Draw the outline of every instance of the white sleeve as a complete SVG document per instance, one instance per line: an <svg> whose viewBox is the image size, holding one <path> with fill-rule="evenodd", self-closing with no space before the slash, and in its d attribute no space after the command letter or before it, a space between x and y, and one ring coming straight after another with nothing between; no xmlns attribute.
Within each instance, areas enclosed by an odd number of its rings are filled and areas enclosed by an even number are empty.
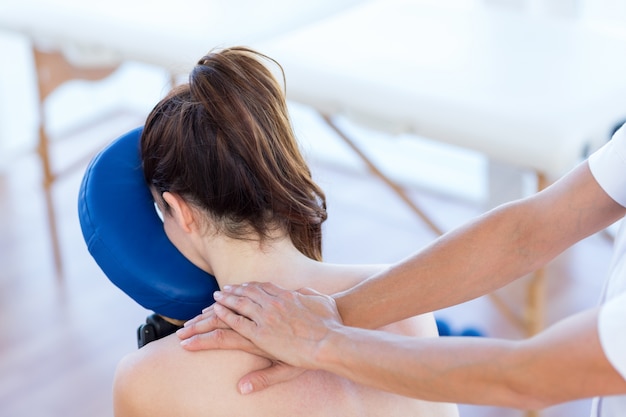
<svg viewBox="0 0 626 417"><path fill-rule="evenodd" d="M626 333L624 330L624 324L626 321L626 292L611 299L602 306L599 314L598 325L599 338L605 354L609 361L618 372L626 379Z"/></svg>
<svg viewBox="0 0 626 417"><path fill-rule="evenodd" d="M605 145L590 156L588 161L592 174L596 180L608 195L622 206L626 207L626 123L614 134L612 139Z"/></svg>

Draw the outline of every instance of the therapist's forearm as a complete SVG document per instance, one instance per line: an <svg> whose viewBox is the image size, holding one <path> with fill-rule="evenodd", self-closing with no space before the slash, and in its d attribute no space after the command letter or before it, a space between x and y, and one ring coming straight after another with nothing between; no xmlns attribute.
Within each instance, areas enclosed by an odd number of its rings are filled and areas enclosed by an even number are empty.
<svg viewBox="0 0 626 417"><path fill-rule="evenodd" d="M520 408L543 408L545 404L519 392L516 386L509 384L508 372L520 371L518 367L512 366L516 343L511 341L475 338L446 338L418 339L405 338L353 328L347 328L330 336L327 346L321 349L318 359L318 367L363 384L402 395L431 401L482 404Z"/></svg>
<svg viewBox="0 0 626 417"><path fill-rule="evenodd" d="M598 334L597 324L599 309L592 309L577 314L557 323L532 338L518 341L468 337L414 338L386 333L342 326L333 327L319 343L309 367L335 373L365 385L425 400L490 405L529 409L539 409L558 403L597 396L621 395L626 392L626 382L605 356Z"/></svg>
<svg viewBox="0 0 626 417"><path fill-rule="evenodd" d="M521 232L529 228L511 219L525 216L512 213L522 208L507 206L482 217L478 221L449 233L415 255L395 265L353 288L335 297L338 309L345 324L357 327L375 328L411 316L439 309L466 301L490 292L533 270L555 254L547 253L542 256L535 256L524 240L528 238Z"/></svg>
<svg viewBox="0 0 626 417"><path fill-rule="evenodd" d="M554 184L536 195L497 208L468 224L445 235L423 250L374 277L335 297L339 312L345 324L357 327L375 328L404 318L454 305L488 293L544 265L568 247L589 235L608 226L623 216L625 209L610 198L599 186L585 162Z"/></svg>

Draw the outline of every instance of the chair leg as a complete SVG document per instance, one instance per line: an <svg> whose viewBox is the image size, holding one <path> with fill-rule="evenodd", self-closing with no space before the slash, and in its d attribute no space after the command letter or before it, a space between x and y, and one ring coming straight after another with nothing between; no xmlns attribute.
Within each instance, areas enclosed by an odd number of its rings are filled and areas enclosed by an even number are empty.
<svg viewBox="0 0 626 417"><path fill-rule="evenodd" d="M63 269L62 258L54 205L52 193L52 187L55 177L52 171L49 152L49 143L42 120L39 129L39 141L37 151L41 162L43 178L42 183L46 204L49 230L57 279L61 280L63 276Z"/></svg>
<svg viewBox="0 0 626 417"><path fill-rule="evenodd" d="M51 241L56 275L58 280L61 281L63 277L63 266L59 235L57 226L56 217L51 187L48 186L44 186L44 192L46 201L48 222Z"/></svg>
<svg viewBox="0 0 626 417"><path fill-rule="evenodd" d="M46 203L50 235L57 278L61 281L63 274L62 258L52 192L52 187L58 176L52 166L50 154L50 142L46 132L44 104L49 95L65 82L75 79L98 80L107 77L116 69L117 65L105 68L78 68L67 61L61 52L56 51L52 52L40 50L33 44L33 56L36 69L39 98L39 133L37 153L41 162L43 174L42 180Z"/></svg>

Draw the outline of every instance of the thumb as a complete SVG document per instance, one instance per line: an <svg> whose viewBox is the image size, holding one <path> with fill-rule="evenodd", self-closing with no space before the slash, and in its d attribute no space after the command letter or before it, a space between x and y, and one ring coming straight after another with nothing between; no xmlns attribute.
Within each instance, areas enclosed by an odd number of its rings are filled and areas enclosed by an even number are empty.
<svg viewBox="0 0 626 417"><path fill-rule="evenodd" d="M242 377L238 383L238 387L241 394L249 394L255 392L261 391L273 385L291 380L305 372L306 370L301 368L297 368L281 362L274 362L268 367L260 370L254 371Z"/></svg>

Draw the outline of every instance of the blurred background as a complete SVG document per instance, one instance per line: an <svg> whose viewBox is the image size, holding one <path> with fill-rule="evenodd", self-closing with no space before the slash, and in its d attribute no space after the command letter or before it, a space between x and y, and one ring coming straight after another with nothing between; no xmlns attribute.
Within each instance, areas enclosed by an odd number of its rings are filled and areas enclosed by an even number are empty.
<svg viewBox="0 0 626 417"><path fill-rule="evenodd" d="M157 65L126 59L106 77L97 81L71 80L61 83L41 103L31 37L2 25L2 11L12 8L11 0L0 0L0 37L0 239L0 417L61 416L112 416L111 383L117 360L136 347L136 328L150 314L109 282L88 253L78 224L77 209L78 188L88 160L96 151L127 130L142 124L151 107L170 89L171 72ZM343 263L389 263L398 261L432 241L437 236L363 164L311 108L290 101L294 127L317 181L328 194L329 219L325 227L325 260ZM499 175L493 176L494 163L479 153L412 135L393 136L370 130L344 119L338 122L446 232L484 212L494 204L532 192L532 173L510 167L498 167ZM611 255L610 233L588 237L552 262L548 267L546 323L551 323L574 312L596 304ZM477 7L507 8L517 13L579 21L616 36L626 38L626 3L620 0L456 0L448 3L465 11ZM520 338L525 335L501 315L488 296L435 313L456 333L471 329L493 337ZM38 151L38 128L44 122L53 169L63 172L45 187L42 163ZM581 417L589 414L589 401L583 400L546 409L540 415L559 417ZM525 414L517 410L461 405L462 417L520 416ZM500 291L501 298L518 310L525 301L519 282ZM48 8L76 6L72 1L36 1ZM109 9L113 17L120 10Z"/></svg>

